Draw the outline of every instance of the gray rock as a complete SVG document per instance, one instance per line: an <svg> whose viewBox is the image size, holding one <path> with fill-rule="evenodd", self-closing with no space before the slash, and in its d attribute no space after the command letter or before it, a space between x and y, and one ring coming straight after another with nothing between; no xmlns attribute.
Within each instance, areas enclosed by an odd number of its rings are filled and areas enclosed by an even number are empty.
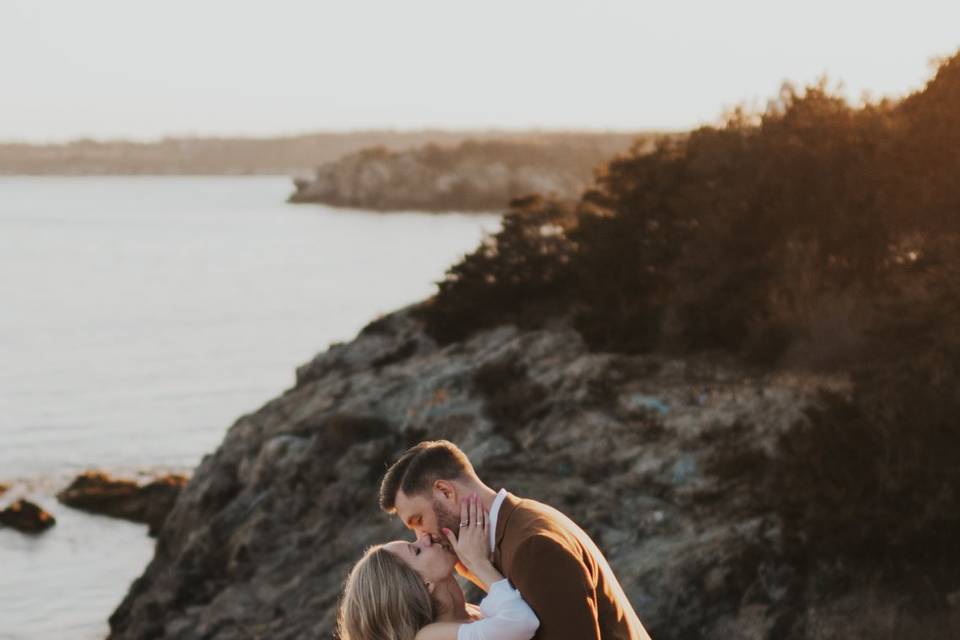
<svg viewBox="0 0 960 640"><path fill-rule="evenodd" d="M71 484L57 494L57 500L68 506L91 513L109 516L147 524L149 535L156 536L180 491L187 481L186 475L170 474L155 478L148 483L142 484L134 480L114 478L103 472L89 471L78 475Z"/></svg>
<svg viewBox="0 0 960 640"><path fill-rule="evenodd" d="M0 512L0 525L12 528L25 533L35 534L43 532L57 524L55 518L41 507L28 500L21 499L14 502Z"/></svg>
<svg viewBox="0 0 960 640"><path fill-rule="evenodd" d="M422 439L449 438L465 449L488 484L550 503L580 522L603 548L642 620L657 639L807 638L889 636L879 630L897 599L852 592L851 608L821 607L810 576L799 576L776 557L781 532L775 519L746 516L738 506L742 487L726 486L708 472L716 452L749 442L768 448L822 387L843 388L847 381L813 376L753 377L713 357L681 361L651 356L628 357L589 353L575 332L562 327L532 332L505 326L443 348L431 341L408 309L376 321L351 342L335 346L298 369L296 385L255 413L241 417L229 430L220 448L201 462L160 530L155 556L110 619L111 638L331 638L337 601L346 573L368 545L410 535L376 506L379 481L386 466L407 446ZM655 397L657 404L630 400Z"/></svg>

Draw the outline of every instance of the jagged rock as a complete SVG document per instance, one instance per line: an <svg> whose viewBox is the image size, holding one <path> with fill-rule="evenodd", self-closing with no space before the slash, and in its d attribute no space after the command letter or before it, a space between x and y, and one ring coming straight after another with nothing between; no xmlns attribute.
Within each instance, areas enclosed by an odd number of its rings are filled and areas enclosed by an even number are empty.
<svg viewBox="0 0 960 640"><path fill-rule="evenodd" d="M16 501L0 512L0 525L10 527L26 533L40 533L50 528L56 524L55 518L49 513L37 505L27 500L20 499Z"/></svg>
<svg viewBox="0 0 960 640"><path fill-rule="evenodd" d="M110 516L148 524L150 536L156 536L187 480L186 476L175 474L166 475L155 479L144 485L132 480L117 479L98 471L89 471L80 475L66 488L57 494L57 499L65 505L92 513Z"/></svg>
<svg viewBox="0 0 960 640"><path fill-rule="evenodd" d="M299 368L296 385L258 410L237 420L216 452L204 458L177 502L158 538L155 557L110 619L112 640L154 637L221 639L331 637L337 600L347 571L367 545L409 535L397 521L378 512L377 493L384 467L408 445L426 438L448 438L460 444L489 484L553 504L582 524L603 548L641 618L656 640L754 638L761 640L858 637L863 628L885 638L890 632L881 622L903 609L903 621L916 620L893 595L874 589L850 592L845 606L823 606L820 568L797 572L778 555L782 536L775 518L745 516L741 504L750 487L726 481L712 470L727 459L722 454L752 447L772 447L779 434L796 422L821 388L844 389L848 380L797 374L759 375L714 357L685 360L590 353L574 330L562 327L526 332L506 325L444 348L429 339L408 308L371 324L351 343L336 346ZM924 619L924 628L951 629L953 609Z"/></svg>

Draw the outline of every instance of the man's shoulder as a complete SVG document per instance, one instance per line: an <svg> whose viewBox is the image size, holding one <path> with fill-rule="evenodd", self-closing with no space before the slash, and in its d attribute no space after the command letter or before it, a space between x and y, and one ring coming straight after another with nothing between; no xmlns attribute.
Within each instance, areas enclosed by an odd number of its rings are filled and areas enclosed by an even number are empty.
<svg viewBox="0 0 960 640"><path fill-rule="evenodd" d="M579 526L563 512L547 504L529 498L520 498L517 503L513 514L518 516L517 522L522 530L534 533L540 529L549 530L580 530Z"/></svg>
<svg viewBox="0 0 960 640"><path fill-rule="evenodd" d="M503 542L506 549L515 550L522 546L546 546L557 545L574 551L579 546L581 539L587 534L567 516L558 510L546 504L530 499L523 498L516 501L504 531Z"/></svg>
<svg viewBox="0 0 960 640"><path fill-rule="evenodd" d="M579 580L586 585L593 585L596 565L596 559L593 552L594 547L585 533L564 514L546 504L530 500L521 500L516 504L508 522L499 550L499 569L516 585L524 585L529 589L532 580L542 588L549 587L539 582L545 571L556 578L560 575L569 589Z"/></svg>

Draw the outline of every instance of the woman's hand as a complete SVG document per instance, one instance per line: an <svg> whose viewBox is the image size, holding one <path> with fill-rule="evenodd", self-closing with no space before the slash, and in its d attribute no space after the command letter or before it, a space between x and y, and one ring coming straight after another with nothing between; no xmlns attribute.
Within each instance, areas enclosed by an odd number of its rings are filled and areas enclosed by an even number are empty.
<svg viewBox="0 0 960 640"><path fill-rule="evenodd" d="M488 514L483 508L477 495L473 494L461 501L461 515L459 533L458 536L444 527L443 532L460 561L466 568L484 583L488 585L499 580L503 577L494 567L490 560Z"/></svg>

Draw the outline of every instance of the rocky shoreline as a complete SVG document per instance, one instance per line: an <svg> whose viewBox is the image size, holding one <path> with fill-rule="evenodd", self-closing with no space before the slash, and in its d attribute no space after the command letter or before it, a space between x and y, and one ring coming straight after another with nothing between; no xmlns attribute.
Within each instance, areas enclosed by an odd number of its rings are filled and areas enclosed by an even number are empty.
<svg viewBox="0 0 960 640"><path fill-rule="evenodd" d="M80 474L68 486L56 493L57 500L66 506L97 515L105 515L148 525L148 535L156 536L182 489L188 481L187 475L172 473L157 475L144 482L134 479L114 477L104 471L88 471ZM56 519L39 505L23 497L17 497L0 512L0 525L31 534L41 533L56 525ZM13 484L1 483L0 488L0 498L10 490Z"/></svg>
<svg viewBox="0 0 960 640"><path fill-rule="evenodd" d="M153 479L143 485L134 480L114 478L104 472L92 471L81 474L67 487L57 494L58 501L65 505L95 514L104 515L147 524L149 535L156 536L188 478L184 475L170 474Z"/></svg>
<svg viewBox="0 0 960 640"><path fill-rule="evenodd" d="M845 390L848 380L788 373L762 374L717 358L678 359L589 353L575 331L562 325L532 332L504 326L442 348L430 339L408 308L369 325L352 343L337 345L298 369L296 386L233 424L219 450L203 459L160 532L154 558L110 619L111 639L164 638L331 637L335 609L345 573L367 545L408 534L377 509L376 490L385 465L409 443L438 436L459 442L492 484L554 504L585 525L604 550L641 617L655 638L844 638L886 634L892 629L942 628L956 622L956 610L925 616L905 606L893 590L855 585L836 598L825 585L839 576L837 567L825 566L798 571L781 557L783 533L774 518L744 516L740 505L750 489L723 469L750 466L749 451L768 446L802 415L821 389Z"/></svg>
<svg viewBox="0 0 960 640"><path fill-rule="evenodd" d="M377 490L384 467L408 444L427 438L448 438L462 445L491 484L556 505L583 524L602 547L644 623L657 640L756 638L765 640L868 637L910 632L911 637L933 638L960 627L960 593L948 595L949 607L930 612L913 608L897 589L830 563L800 567L786 558L779 520L747 510L755 451L768 449L817 402L819 391L848 392L848 378L786 371L763 372L715 355L684 358L591 353L574 330L559 321L547 329L522 330L506 325L444 347L434 342L409 307L370 324L351 343L337 344L297 369L295 387L233 423L219 449L204 458L190 479L177 473L136 480L87 471L57 494L71 508L148 523L157 539L153 558L110 618L110 638L273 638L332 637L336 607L345 574L367 545L409 535L396 521L377 510ZM16 501L8 507L33 536L54 522ZM18 499L22 486L0 484L0 496Z"/></svg>

